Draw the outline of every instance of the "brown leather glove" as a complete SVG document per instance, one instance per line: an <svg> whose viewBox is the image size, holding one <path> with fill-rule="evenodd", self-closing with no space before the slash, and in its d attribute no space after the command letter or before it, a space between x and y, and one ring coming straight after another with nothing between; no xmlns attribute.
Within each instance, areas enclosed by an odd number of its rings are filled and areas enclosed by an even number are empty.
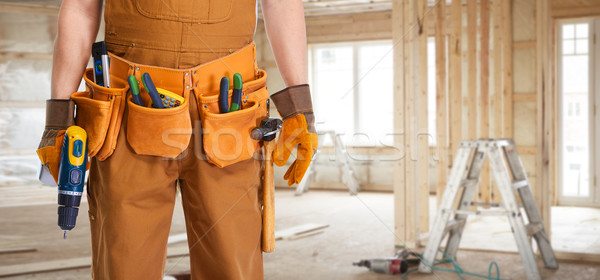
<svg viewBox="0 0 600 280"><path fill-rule="evenodd" d="M62 99L51 99L46 101L46 124L37 152L40 159L41 163L47 165L56 182L58 179L58 166L60 162L60 153L62 146L62 137L64 137L64 131L70 126L74 125L74 103L72 100Z"/></svg>
<svg viewBox="0 0 600 280"><path fill-rule="evenodd" d="M38 149L48 146L55 146L55 138L60 130L66 130L70 126L74 125L74 102L69 99L51 99L46 101L46 122L44 131Z"/></svg>
<svg viewBox="0 0 600 280"><path fill-rule="evenodd" d="M272 95L271 98L275 104L283 121L282 129L276 144L273 154L273 160L276 165L281 166L285 165L294 148L297 146L297 153L296 159L284 175L284 179L288 181L289 186L295 183L299 183L302 179L318 147L318 139L314 124L314 116L309 86L306 84L289 87Z"/></svg>

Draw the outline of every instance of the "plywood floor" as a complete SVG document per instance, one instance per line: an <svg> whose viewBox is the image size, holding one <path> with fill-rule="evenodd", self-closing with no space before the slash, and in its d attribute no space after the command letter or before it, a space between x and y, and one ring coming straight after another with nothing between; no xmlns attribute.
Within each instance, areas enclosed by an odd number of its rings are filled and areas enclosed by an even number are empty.
<svg viewBox="0 0 600 280"><path fill-rule="evenodd" d="M275 253L264 255L265 279L398 279L398 276L388 276L371 273L362 268L351 266L352 262L365 258L388 257L394 255L393 240L393 195L388 193L361 193L357 196L351 196L346 192L312 191L296 198L292 191L280 189L276 193L277 201L276 214L277 230L283 229L306 223L321 223L330 225L323 233L300 239L277 241ZM55 189L24 186L13 190L0 188L0 249L12 246L31 246L37 248L37 252L9 254L0 254L0 274L3 266L17 264L28 264L45 261L89 256L89 223L80 217L76 230L70 233L67 241L62 241L62 233L56 226ZM460 249L457 262L467 271L487 274L489 263L494 260L499 264L502 278L523 279L524 275L518 253L483 253ZM545 269L538 263L544 279L600 279L600 265L592 263L560 262L560 268L556 270ZM11 277L9 279L89 279L89 267L67 271L31 274ZM492 230L493 237L486 237L482 234L473 236L483 240L485 244L499 244L510 241L500 226ZM168 258L166 269L172 273L189 270L188 257ZM500 225L500 221L474 221L468 225L464 245L468 245L471 238L467 233L487 229L490 224ZM433 274L409 274L408 279L458 279L457 275L446 272L437 272ZM182 233L185 227L181 207L178 202L170 233ZM38 198L22 201L30 205L16 206L15 200L27 193L35 194ZM581 225L589 225L595 222L594 218L582 219ZM88 206L84 203L82 211L86 211Z"/></svg>

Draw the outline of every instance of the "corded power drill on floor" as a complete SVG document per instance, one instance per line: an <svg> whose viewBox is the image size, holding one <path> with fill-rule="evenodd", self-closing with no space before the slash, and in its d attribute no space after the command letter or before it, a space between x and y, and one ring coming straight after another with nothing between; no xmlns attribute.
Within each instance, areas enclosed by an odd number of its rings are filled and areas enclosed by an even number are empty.
<svg viewBox="0 0 600 280"><path fill-rule="evenodd" d="M393 275L402 274L408 271L408 266L418 265L420 261L419 255L413 252L406 250L402 250L397 252L395 256L390 258L384 258L368 259L362 260L358 262L354 262L353 265L361 267L365 267L374 272L379 273ZM410 256L414 256L416 258L407 258Z"/></svg>

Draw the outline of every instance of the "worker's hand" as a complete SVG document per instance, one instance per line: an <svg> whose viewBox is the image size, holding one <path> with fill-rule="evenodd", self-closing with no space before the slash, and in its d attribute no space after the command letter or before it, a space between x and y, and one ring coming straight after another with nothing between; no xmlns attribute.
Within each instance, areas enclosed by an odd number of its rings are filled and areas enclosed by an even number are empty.
<svg viewBox="0 0 600 280"><path fill-rule="evenodd" d="M296 159L284 175L284 179L288 181L289 186L295 183L300 183L318 147L318 139L314 125L314 115L313 113L309 85L300 85L287 88L271 96L284 122L273 153L273 160L276 165L281 166L286 164L294 148L297 146Z"/></svg>
<svg viewBox="0 0 600 280"><path fill-rule="evenodd" d="M60 156L65 130L70 126L74 125L74 103L72 100L64 99L52 99L46 101L46 123L42 138L38 147L37 153L41 163L47 166L55 180L58 181L58 172L60 160Z"/></svg>

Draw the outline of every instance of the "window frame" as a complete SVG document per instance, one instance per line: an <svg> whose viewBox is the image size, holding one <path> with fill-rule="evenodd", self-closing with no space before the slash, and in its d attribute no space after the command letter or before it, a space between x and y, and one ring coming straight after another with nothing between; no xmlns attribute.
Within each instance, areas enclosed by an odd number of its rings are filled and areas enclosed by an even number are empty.
<svg viewBox="0 0 600 280"><path fill-rule="evenodd" d="M598 145L593 141L600 138L600 131L597 127L600 123L595 115L594 110L595 105L598 101L595 97L599 91L600 87L600 82L595 82L599 75L600 71L596 71L595 67L600 67L600 56L596 55L596 49L600 47L595 44L596 33L600 32L600 19L585 17L587 18L567 19L561 20L557 22L556 35L556 68L557 78L556 83L557 88L556 92L558 101L557 112L558 110L557 133L557 147L558 165L557 163L558 204L562 206L593 206L597 207L600 200L600 191L597 190L596 179L599 170L600 162L598 154ZM563 30L562 26L568 24L577 24L580 23L588 23L588 53L589 72L588 85L588 113L585 117L581 109L580 115L576 114L576 106L575 102L564 102L562 65L563 55L563 47L562 36ZM567 171L563 166L565 157L563 153L563 147L565 144L563 123L564 119L582 119L588 117L589 132L588 136L589 146L589 156L588 160L589 172L589 193L587 197L565 196L563 193L563 173ZM570 104L572 104L572 116L565 115ZM574 48L574 53L565 55L577 55L576 45ZM575 32L573 40L577 41L577 35ZM574 144L573 148L576 153L576 145Z"/></svg>
<svg viewBox="0 0 600 280"><path fill-rule="evenodd" d="M308 48L309 84L313 85L316 79L315 76L316 58L315 54L317 50L332 47L351 47L353 60L352 65L352 73L354 85L352 89L353 107L354 114L353 119L353 129L355 133L360 133L360 95L359 88L357 85L357 81L361 78L359 74L359 54L359 48L363 46L389 44L390 52L384 55L391 55L393 51L393 40L369 40L367 41L354 41L340 42L314 43L308 44ZM374 144L360 143L355 142L349 143L345 143L345 146L350 147L365 147L369 148L382 147L393 147L393 140L389 143L382 143L378 142ZM313 93L313 107L317 108L320 102L318 94ZM333 143L325 142L323 146L328 147L333 146ZM393 94L393 85L392 87L392 96ZM391 131L392 135L395 132ZM391 121L393 125L393 119Z"/></svg>

